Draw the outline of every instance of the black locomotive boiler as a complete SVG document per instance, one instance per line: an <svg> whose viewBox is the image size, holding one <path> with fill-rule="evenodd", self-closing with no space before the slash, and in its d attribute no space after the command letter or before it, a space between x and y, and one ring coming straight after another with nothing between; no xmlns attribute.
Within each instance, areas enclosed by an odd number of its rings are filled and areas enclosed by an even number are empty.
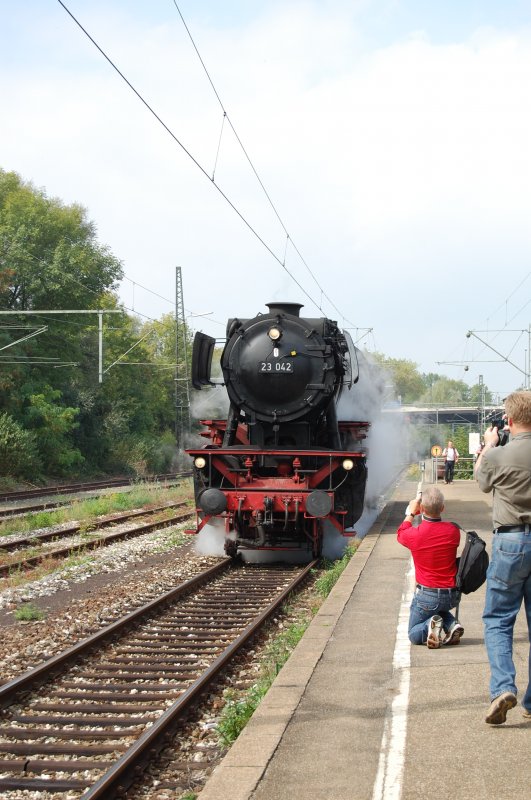
<svg viewBox="0 0 531 800"><path fill-rule="evenodd" d="M338 418L338 408L354 407L359 374L359 354L348 333L341 331L333 320L300 317L300 303L268 303L268 312L248 319L229 319L220 365L231 406L226 419L202 420L207 445L186 450L192 456L197 518L196 528L188 532L197 534L214 519L223 520L226 552L235 556L240 550L306 549L316 556L321 554L324 528L328 523L343 536L353 536L352 527L362 514L367 473L365 441L370 423L352 418ZM199 332L193 341L192 384L197 389L213 384L211 370L215 339Z"/></svg>

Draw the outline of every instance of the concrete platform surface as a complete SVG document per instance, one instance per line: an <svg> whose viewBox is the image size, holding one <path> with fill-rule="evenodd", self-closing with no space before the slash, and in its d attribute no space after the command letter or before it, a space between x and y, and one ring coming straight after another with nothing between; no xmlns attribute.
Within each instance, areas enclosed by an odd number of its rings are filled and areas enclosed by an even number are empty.
<svg viewBox="0 0 531 800"><path fill-rule="evenodd" d="M503 726L489 726L483 721L489 704L489 675L481 618L486 586L462 599L459 617L466 631L459 646L430 650L424 646L411 646L407 637L407 622L414 579L409 551L396 543L396 528L402 522L407 501L416 494L416 482L402 481L360 547L240 737L200 793L201 800L425 800L475 800L479 798L522 799L531 796L529 762L531 751L531 723L523 719L521 705L512 710ZM491 497L480 492L475 482L460 482L440 487L446 498L444 517L455 521L491 542ZM514 652L520 696L526 690L529 643L525 615L522 609L516 623Z"/></svg>

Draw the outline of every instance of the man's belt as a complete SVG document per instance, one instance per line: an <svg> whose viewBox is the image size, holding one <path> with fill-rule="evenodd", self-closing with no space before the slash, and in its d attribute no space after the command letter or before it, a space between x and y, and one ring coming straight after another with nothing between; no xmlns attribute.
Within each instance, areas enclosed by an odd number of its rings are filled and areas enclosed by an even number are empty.
<svg viewBox="0 0 531 800"><path fill-rule="evenodd" d="M442 592L446 592L450 593L456 591L456 587L446 588L441 588L427 587L417 583L416 585L418 589L420 589L424 591L441 593Z"/></svg>
<svg viewBox="0 0 531 800"><path fill-rule="evenodd" d="M526 524L511 526L500 526L494 530L494 534L509 532L516 532L531 533L531 523L526 523Z"/></svg>

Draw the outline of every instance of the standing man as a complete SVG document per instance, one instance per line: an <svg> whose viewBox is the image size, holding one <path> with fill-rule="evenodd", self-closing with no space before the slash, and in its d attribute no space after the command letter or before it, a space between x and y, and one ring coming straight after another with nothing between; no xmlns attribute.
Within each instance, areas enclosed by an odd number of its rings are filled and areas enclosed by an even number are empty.
<svg viewBox="0 0 531 800"><path fill-rule="evenodd" d="M517 391L506 397L505 404L510 440L505 446L499 446L498 428L492 427L484 433L485 447L478 457L475 467L475 474L482 492L493 492L493 522L494 534L491 559L487 575L487 590L483 616L486 646L491 670L490 688L491 704L486 717L486 723L497 725L505 723L507 712L517 704L517 691L513 658L513 633L515 621L523 599L525 606L530 642L531 638L531 391ZM531 645L528 667L529 675L527 690L523 698L524 718L531 720Z"/></svg>
<svg viewBox="0 0 531 800"><path fill-rule="evenodd" d="M442 454L445 459L445 483L450 485L453 481L455 464L458 462L459 454L452 441L449 439L446 449L445 447Z"/></svg>

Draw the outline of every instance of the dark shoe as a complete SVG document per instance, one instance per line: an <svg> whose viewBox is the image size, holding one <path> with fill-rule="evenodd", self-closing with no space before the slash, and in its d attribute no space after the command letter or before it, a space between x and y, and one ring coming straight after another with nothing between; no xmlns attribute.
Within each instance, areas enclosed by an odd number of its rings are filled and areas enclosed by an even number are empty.
<svg viewBox="0 0 531 800"><path fill-rule="evenodd" d="M444 645L455 645L459 644L460 640L464 633L464 629L462 625L458 622L454 622L449 629L447 634L443 642Z"/></svg>
<svg viewBox="0 0 531 800"><path fill-rule="evenodd" d="M441 635L443 631L442 624L442 617L435 615L430 618L428 626L428 636L426 644L429 649L436 649L440 647L441 641Z"/></svg>
<svg viewBox="0 0 531 800"><path fill-rule="evenodd" d="M517 698L512 692L506 691L493 700L491 704L485 720L488 724L497 725L504 723L506 720L507 712L517 704Z"/></svg>

